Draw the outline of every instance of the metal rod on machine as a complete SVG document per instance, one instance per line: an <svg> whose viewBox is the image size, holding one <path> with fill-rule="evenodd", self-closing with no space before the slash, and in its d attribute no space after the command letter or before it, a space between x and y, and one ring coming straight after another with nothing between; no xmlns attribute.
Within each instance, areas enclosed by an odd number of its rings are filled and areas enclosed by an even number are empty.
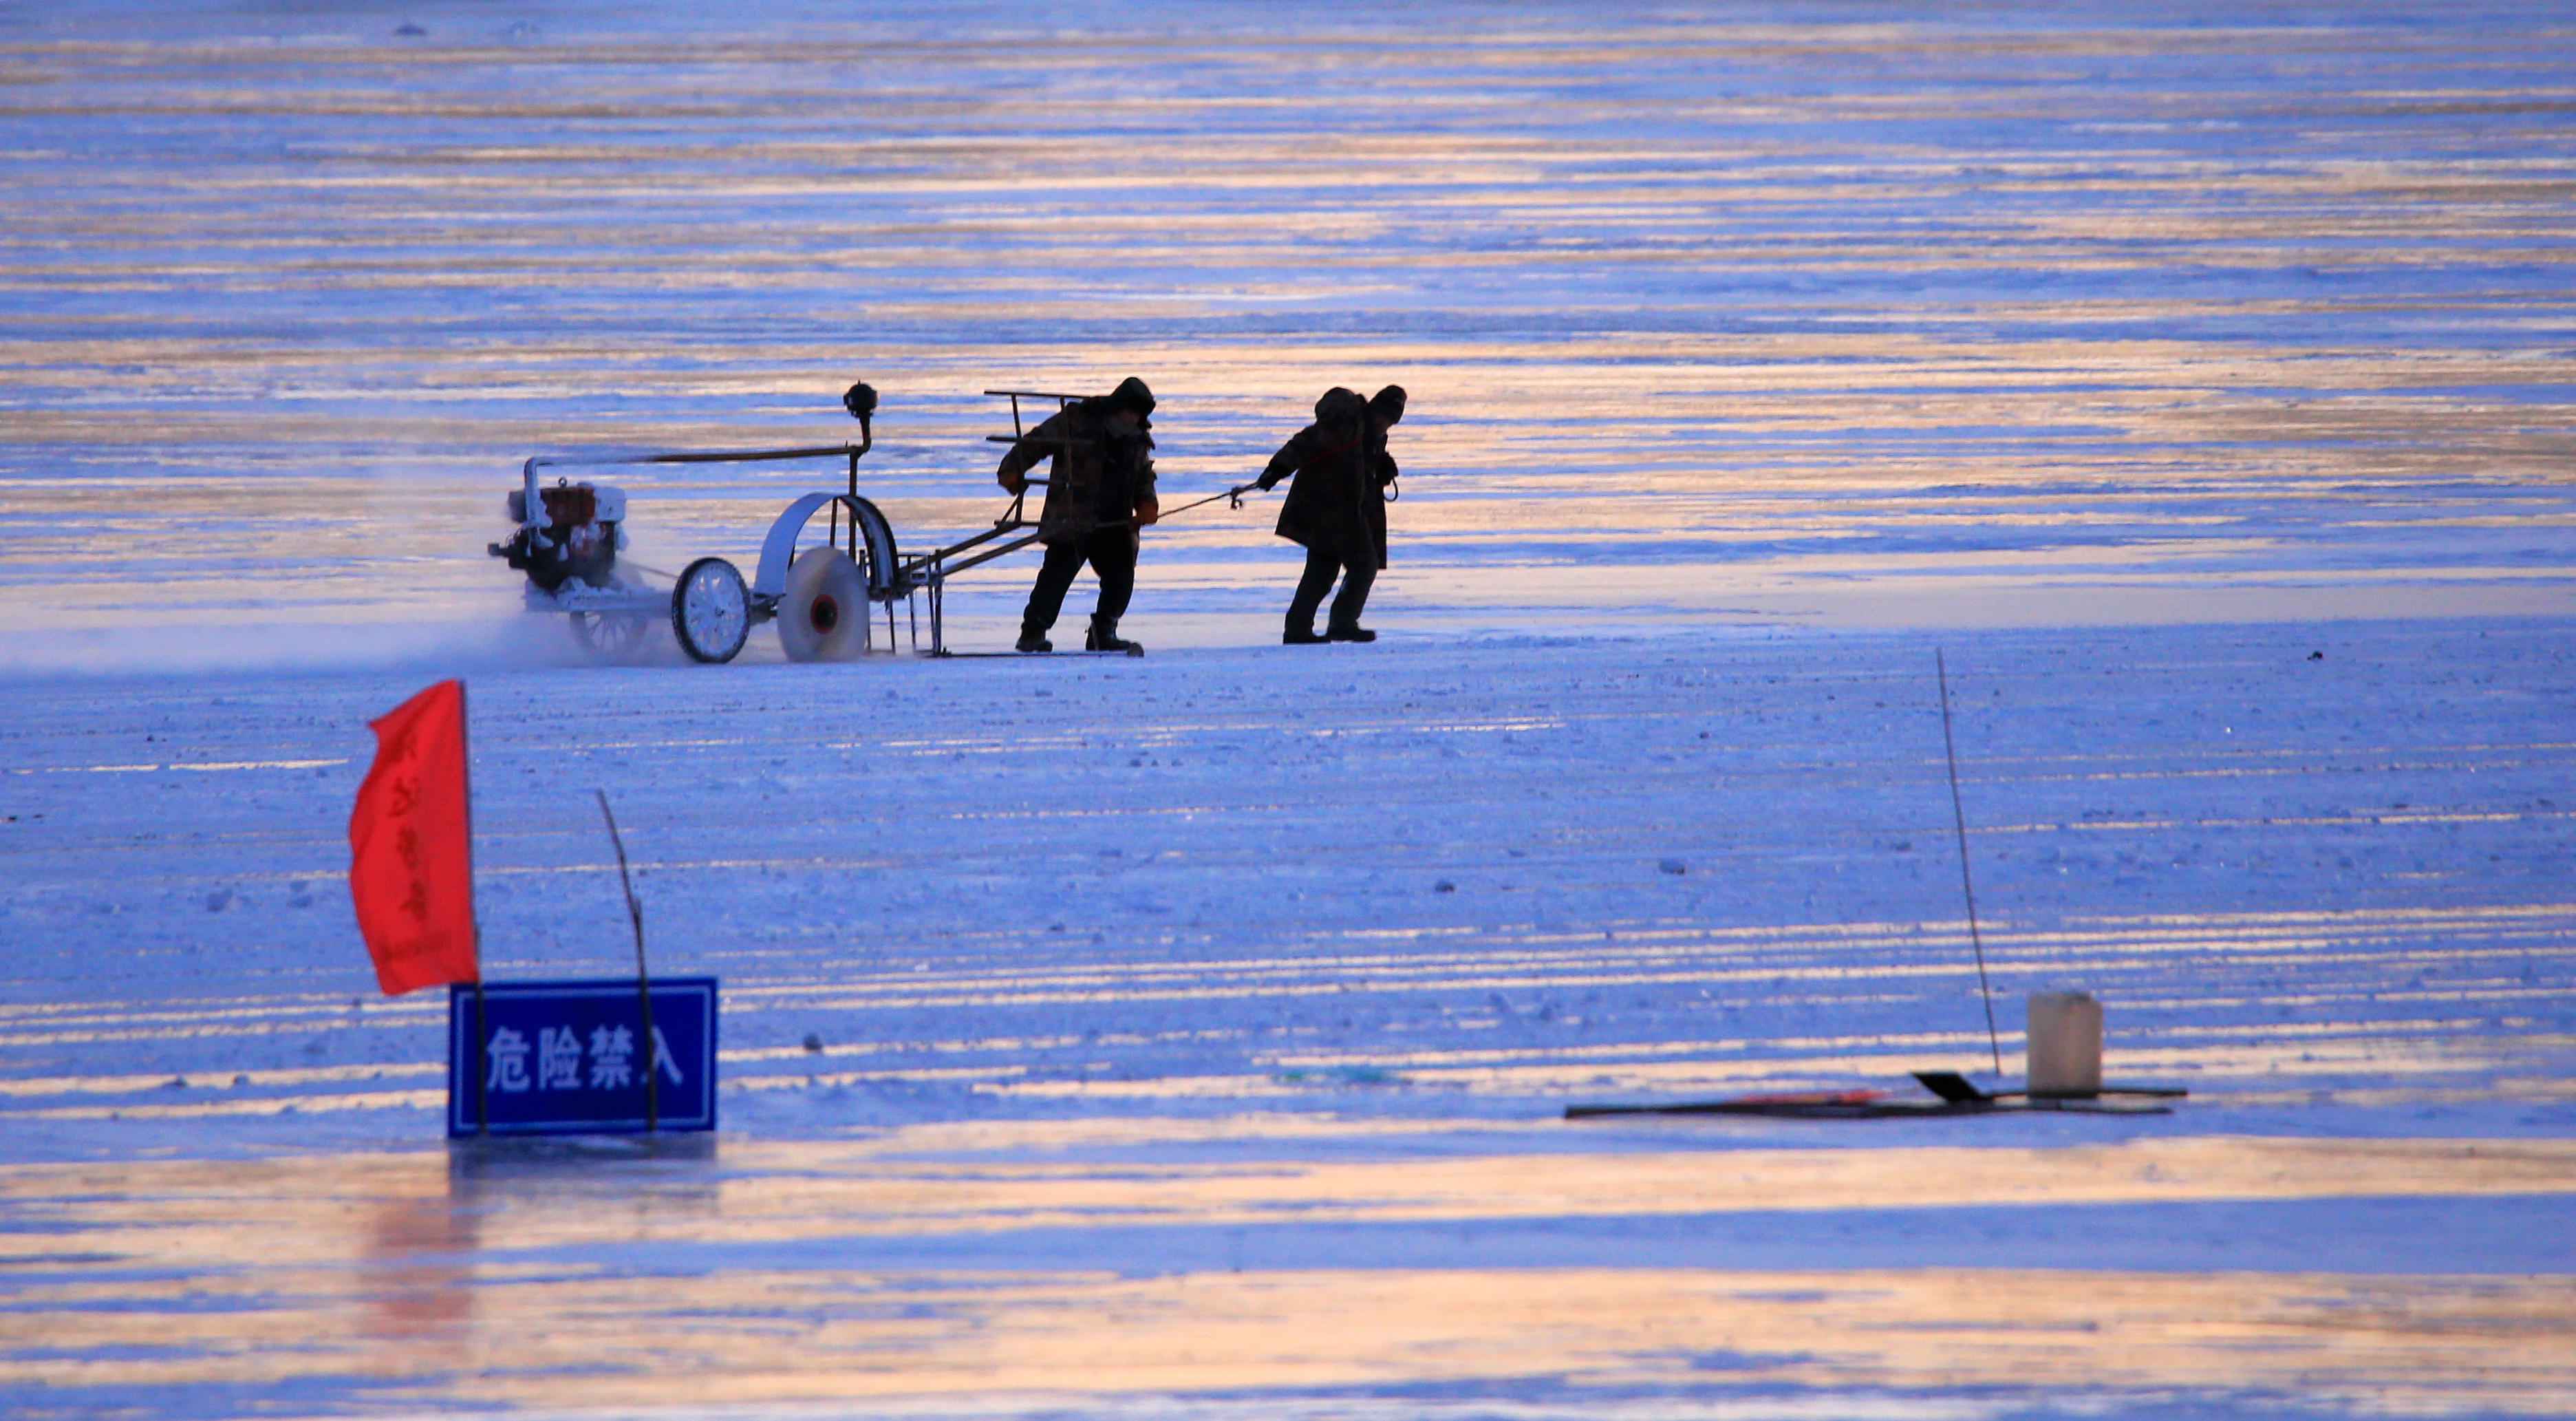
<svg viewBox="0 0 2576 1421"><path fill-rule="evenodd" d="M919 556L899 568L900 579L912 585L926 585L926 579L933 575L934 564L940 576L958 569L945 561L961 552L1032 525L1025 520L997 521L994 528L943 548ZM1026 545L1024 539L1012 547Z"/></svg>
<svg viewBox="0 0 2576 1421"><path fill-rule="evenodd" d="M664 452L620 458L610 457L591 460L545 460L546 463L634 463L677 464L770 461L865 453L866 446L841 445L782 450L684 452Z"/></svg>
<svg viewBox="0 0 2576 1421"><path fill-rule="evenodd" d="M967 570L1020 549L1042 538L1041 534L1031 533L1017 539L986 551L970 559L952 564L943 563L940 572L942 578Z"/></svg>

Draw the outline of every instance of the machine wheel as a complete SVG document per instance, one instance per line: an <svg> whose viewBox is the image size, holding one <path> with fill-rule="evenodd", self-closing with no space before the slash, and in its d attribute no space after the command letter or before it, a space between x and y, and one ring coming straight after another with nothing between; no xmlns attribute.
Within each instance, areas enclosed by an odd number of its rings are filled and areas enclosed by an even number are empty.
<svg viewBox="0 0 2576 1421"><path fill-rule="evenodd" d="M625 662L637 658L653 624L648 616L630 613L576 611L569 616L574 639L592 659L607 662Z"/></svg>
<svg viewBox="0 0 2576 1421"><path fill-rule="evenodd" d="M687 654L699 662L721 663L732 660L745 644L750 624L749 592L739 572L724 559L709 557L691 562L683 571L672 593L672 624L679 643Z"/></svg>
<svg viewBox="0 0 2576 1421"><path fill-rule="evenodd" d="M793 661L847 660L866 650L870 642L869 605L866 579L857 564L842 550L828 546L809 549L797 556L790 567L776 615L781 647Z"/></svg>

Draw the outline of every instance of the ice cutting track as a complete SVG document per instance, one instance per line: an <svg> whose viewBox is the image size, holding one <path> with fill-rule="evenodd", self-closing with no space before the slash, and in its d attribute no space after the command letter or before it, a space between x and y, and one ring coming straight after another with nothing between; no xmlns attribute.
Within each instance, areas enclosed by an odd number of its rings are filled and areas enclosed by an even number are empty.
<svg viewBox="0 0 2576 1421"><path fill-rule="evenodd" d="M1995 1416L2055 1403L2248 1414L2301 1405L2549 1414L2576 1402L2571 1113L2570 665L2563 622L1960 634L1948 638L1974 867L2010 1061L2023 990L2080 985L2108 1003L2114 1075L2191 1087L2175 1118L1864 1125L1561 1123L1562 1103L1887 1080L1908 1067L1979 1068L1988 1050L1962 918L1927 639L1802 633L1185 653L1132 661L499 673L471 679L487 959L498 977L620 970L625 918L588 788L608 789L636 856L656 960L725 979L727 1131L711 1148L444 1153L435 1140L440 1007L374 999L347 920L341 830L374 715L418 676L66 683L8 699L5 734L5 1219L19 1238L0 1391L14 1403L190 1415L288 1408L872 1405L980 1409L1472 1412L1487 1401L1596 1414L1787 1414L1818 1404Z"/></svg>

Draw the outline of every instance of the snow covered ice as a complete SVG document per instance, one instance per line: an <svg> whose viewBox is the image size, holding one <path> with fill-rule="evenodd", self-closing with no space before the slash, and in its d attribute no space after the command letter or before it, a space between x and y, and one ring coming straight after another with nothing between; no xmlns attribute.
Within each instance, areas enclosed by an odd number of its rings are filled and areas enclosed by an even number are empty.
<svg viewBox="0 0 2576 1421"><path fill-rule="evenodd" d="M806 1398L1124 1411L1129 1393L1226 1396L1218 1410L1647 1406L1653 1414L1857 1391L2008 1413L2054 1387L2356 1405L2367 1391L2547 1411L2565 1365L2568 1002L2562 745L2529 715L2570 673L2554 624L1979 633L1950 639L1989 958L2011 1033L2023 990L2082 983L2108 1004L2111 1078L2188 1085L2177 1116L1896 1123L1557 1120L1563 1104L1891 1082L1909 1068L1984 1068L1988 1049L1960 909L1927 651L1914 636L1794 632L1557 642L1471 638L1294 656L1266 647L1123 659L480 673L474 678L486 968L497 978L618 972L630 949L612 861L581 784L616 795L659 964L726 983L725 1129L714 1145L447 1148L438 1141L443 1003L376 998L334 877L369 715L418 679L394 674L58 682L11 723L12 840L9 1214L19 1227L13 1396L184 1413L419 1407L688 1408Z"/></svg>
<svg viewBox="0 0 2576 1421"><path fill-rule="evenodd" d="M12 1415L1473 1416L2560 1415L2576 1409L2576 897L2570 897L2568 30L2543 6L1715 7L797 7L127 5L0 11L0 234L0 609L0 1401ZM1296 562L1261 498L1153 530L1127 630L1151 656L786 665L766 628L733 666L586 666L482 548L529 453L829 442L849 379L885 395L862 483L910 544L951 540L993 516L994 385L1101 389L1134 372L1156 386L1166 506L1244 481L1328 384L1404 383L1404 494L1366 648L1275 645ZM444 1001L378 997L348 915L345 824L376 716L441 675L471 684L483 960L495 979L622 973L633 949L594 787L617 806L658 970L724 981L723 1129L712 1139L456 1147L441 1139ZM2027 991L2077 988L2104 1002L2110 1080L2189 1087L2174 1115L1860 1122L1560 1117L1564 1105L1899 1084L1915 1068L1993 1073L1952 835L1933 652L1947 661L1980 929L2010 1076ZM623 471L641 564L750 555L779 505L839 477L829 466ZM951 641L1006 646L1035 561L1016 558L952 590Z"/></svg>

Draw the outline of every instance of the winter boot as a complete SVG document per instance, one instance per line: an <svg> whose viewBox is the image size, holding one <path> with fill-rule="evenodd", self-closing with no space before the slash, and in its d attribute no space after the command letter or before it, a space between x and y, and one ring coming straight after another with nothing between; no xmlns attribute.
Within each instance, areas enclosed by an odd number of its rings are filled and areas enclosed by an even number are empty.
<svg viewBox="0 0 2576 1421"><path fill-rule="evenodd" d="M1023 653L1047 653L1053 650L1052 644L1045 635L1043 630L1024 625L1015 646L1016 651Z"/></svg>
<svg viewBox="0 0 2576 1421"><path fill-rule="evenodd" d="M1313 630L1311 621L1302 624L1292 621L1285 628L1282 645L1301 645L1322 644L1327 639Z"/></svg>
<svg viewBox="0 0 2576 1421"><path fill-rule="evenodd" d="M1346 626L1334 626L1329 628L1323 640L1335 642L1367 643L1376 640L1376 632L1353 624Z"/></svg>
<svg viewBox="0 0 2576 1421"><path fill-rule="evenodd" d="M1117 635L1117 623L1115 619L1105 619L1095 615L1092 619L1086 636L1085 649L1089 651L1122 652L1131 655L1141 655L1144 649L1137 643L1120 639Z"/></svg>

